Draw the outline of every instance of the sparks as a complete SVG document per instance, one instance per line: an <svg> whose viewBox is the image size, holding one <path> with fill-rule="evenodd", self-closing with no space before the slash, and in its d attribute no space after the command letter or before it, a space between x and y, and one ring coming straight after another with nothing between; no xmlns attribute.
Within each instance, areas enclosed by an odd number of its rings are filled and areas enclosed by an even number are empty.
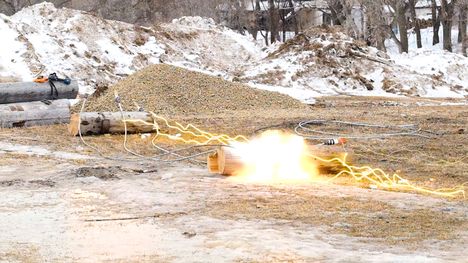
<svg viewBox="0 0 468 263"><path fill-rule="evenodd" d="M172 122L152 112L154 123L146 123L155 127L156 133L153 142L160 136L176 141L188 144L201 145L218 144L229 145L235 149L243 164L242 168L234 173L233 180L240 182L273 183L289 183L323 181L323 177L319 177L317 162L333 164L342 167L340 171L324 181L331 182L340 177L349 176L357 182L364 182L376 188L387 190L413 191L415 192L447 197L465 196L464 184L453 188L433 189L417 186L406 179L395 173L391 175L379 168L373 168L369 166L354 166L348 163L346 156L327 159L319 157L308 147L303 138L297 135L284 133L276 131L269 131L256 138L250 140L241 135L232 137L225 134L215 134L204 131L191 124L184 126L177 122ZM175 133L162 133L157 121L161 121L164 126ZM142 122L139 120L125 120L125 122Z"/></svg>

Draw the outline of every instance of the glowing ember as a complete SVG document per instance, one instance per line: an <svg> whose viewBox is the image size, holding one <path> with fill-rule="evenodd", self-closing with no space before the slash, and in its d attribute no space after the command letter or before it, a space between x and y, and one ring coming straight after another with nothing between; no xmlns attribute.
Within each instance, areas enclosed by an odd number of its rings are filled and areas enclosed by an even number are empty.
<svg viewBox="0 0 468 263"><path fill-rule="evenodd" d="M234 148L235 154L241 157L241 161L244 165L231 179L246 182L279 183L294 183L311 181L319 173L315 162L311 161L311 159L308 155L308 148L303 138L296 135L288 134L277 131L269 131L264 133L259 137L254 139L247 143L234 143Z"/></svg>

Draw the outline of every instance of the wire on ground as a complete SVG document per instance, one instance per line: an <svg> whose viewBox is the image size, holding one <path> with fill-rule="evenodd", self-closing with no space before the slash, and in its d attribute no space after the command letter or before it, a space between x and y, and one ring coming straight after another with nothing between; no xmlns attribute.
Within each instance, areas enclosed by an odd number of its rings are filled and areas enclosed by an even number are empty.
<svg viewBox="0 0 468 263"><path fill-rule="evenodd" d="M377 139L401 136L416 136L426 138L433 138L431 137L420 133L423 132L427 132L420 129L415 124L393 125L385 125L356 122L339 121L331 120L308 120L299 122L294 129L296 134L307 139L316 140L326 140L331 138L329 137L341 137L349 139ZM312 128L312 126L319 126L326 125L331 124L345 126L367 128L394 130L394 132L387 132L367 134L349 134L323 131L316 128Z"/></svg>

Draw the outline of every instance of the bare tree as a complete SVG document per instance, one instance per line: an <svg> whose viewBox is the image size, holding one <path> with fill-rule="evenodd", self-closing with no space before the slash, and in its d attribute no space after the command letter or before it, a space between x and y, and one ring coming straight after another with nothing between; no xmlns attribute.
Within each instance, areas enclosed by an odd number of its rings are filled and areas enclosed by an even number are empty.
<svg viewBox="0 0 468 263"><path fill-rule="evenodd" d="M292 21L294 28L295 35L297 35L299 30L298 25L297 15L295 9L294 1L292 0L288 0L288 4L291 9L292 9L291 13Z"/></svg>
<svg viewBox="0 0 468 263"><path fill-rule="evenodd" d="M384 5L382 0L363 0L362 3L365 7L366 23L366 28L369 32L366 34L368 35L367 42L371 45L376 46L379 50L386 51L385 42L386 37L387 39L389 29L391 29L388 23L392 23L388 19L384 10Z"/></svg>
<svg viewBox="0 0 468 263"><path fill-rule="evenodd" d="M421 32L420 27L420 22L416 15L416 10L415 10L417 2L419 2L416 0L409 0L408 4L410 12L412 22L414 26L414 30L416 34L417 44L417 48L422 48Z"/></svg>
<svg viewBox="0 0 468 263"><path fill-rule="evenodd" d="M269 15L270 35L270 42L273 43L279 40L279 13L278 6L276 5L274 0L268 0L269 10Z"/></svg>
<svg viewBox="0 0 468 263"><path fill-rule="evenodd" d="M345 14L343 11L343 1L341 0L328 0L326 1L331 14L333 25L343 25L346 18Z"/></svg>
<svg viewBox="0 0 468 263"><path fill-rule="evenodd" d="M408 31L407 26L406 11L408 7L408 3L403 0L385 0L384 3L388 5L391 9L390 11L393 15L397 24L399 33L399 39L390 27L389 32L392 38L398 46L400 53L407 52L409 51L408 44Z"/></svg>
<svg viewBox="0 0 468 263"><path fill-rule="evenodd" d="M360 2L356 0L327 0L326 2L330 11L332 19L334 25L342 25L349 35L357 39L364 39L364 27L362 27L362 32L357 26L353 16L353 11L354 5ZM361 24L365 24L362 21Z"/></svg>
<svg viewBox="0 0 468 263"><path fill-rule="evenodd" d="M440 16L443 29L443 49L452 52L452 47L451 32L455 6L457 1L453 0L449 3L448 4L448 0L441 0Z"/></svg>
<svg viewBox="0 0 468 263"><path fill-rule="evenodd" d="M263 14L261 6L261 1L259 0L255 0L255 20L256 24L260 30L260 33L264 39L265 43L265 45L268 45L269 43L269 31L267 26L266 25L267 23L264 15Z"/></svg>
<svg viewBox="0 0 468 263"><path fill-rule="evenodd" d="M468 4L468 0L461 0L458 5L459 14L458 29L459 30L458 37L458 42L461 43L461 51L464 56L467 56L467 47L468 43L467 34L467 20Z"/></svg>
<svg viewBox="0 0 468 263"><path fill-rule="evenodd" d="M431 0L431 8L433 31L433 45L435 45L439 43L440 41L439 35L440 23L440 10L439 12L440 7L437 6L436 0Z"/></svg>

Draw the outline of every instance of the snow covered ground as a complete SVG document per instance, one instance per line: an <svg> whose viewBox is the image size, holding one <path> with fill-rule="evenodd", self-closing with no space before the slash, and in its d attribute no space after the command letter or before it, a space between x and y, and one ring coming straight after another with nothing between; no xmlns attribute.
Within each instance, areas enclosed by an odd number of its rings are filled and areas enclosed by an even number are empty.
<svg viewBox="0 0 468 263"><path fill-rule="evenodd" d="M425 48L418 50L411 48L410 54L396 54L394 45L389 43L389 55L372 48L360 45L345 35L338 32L314 32L297 37L284 44L277 44L266 47L248 35L243 35L217 24L211 19L196 17L184 17L169 23L147 28L116 21L102 19L85 12L62 8L57 10L51 3L42 3L24 9L10 17L0 14L0 29L4 37L0 45L0 82L15 81L27 81L37 75L55 72L79 80L81 93L91 93L97 85L108 85L152 63L167 63L218 76L228 79L247 83L257 88L276 91L290 95L307 103L312 103L317 96L342 94L354 95L446 97L464 98L468 93L468 59L460 55L442 51L440 47L430 45L430 30L425 30L423 36Z"/></svg>
<svg viewBox="0 0 468 263"><path fill-rule="evenodd" d="M10 17L0 15L0 30L9 32L6 42L2 42L2 62L3 70L0 68L0 75L13 77L25 81L30 80L33 76L55 72L76 79L80 80L82 92L90 91L96 84L104 82L113 82L119 79L119 76L129 74L151 63L159 63L159 56L165 51L154 37L145 36L147 41L143 44L137 45L138 32L133 25L120 22L103 20L83 12L67 9L57 10L52 4L43 3L24 9ZM3 45L11 49L4 52Z"/></svg>
<svg viewBox="0 0 468 263"><path fill-rule="evenodd" d="M413 32L409 37L409 53L400 54L397 47L394 42L390 40L386 41L388 52L391 58L397 65L408 68L417 73L423 75L431 75L447 83L451 84L454 89L465 90L458 93L465 96L468 85L468 58L456 53L462 48L457 42L458 30L452 30L452 40L454 53L443 50L442 46L442 42L433 46L432 43L433 28L421 29L422 48L418 49L416 42L416 37ZM427 89L426 97L458 97L447 89L439 88L437 89ZM440 41L442 41L442 26L439 30Z"/></svg>
<svg viewBox="0 0 468 263"><path fill-rule="evenodd" d="M229 78L239 66L255 59L260 59L263 54L260 46L253 44L252 39L215 24L214 20L197 17L186 17L175 20L171 23L152 28L140 27L117 21L105 20L84 12L65 8L57 9L50 3L43 3L23 9L11 17L0 14L0 29L5 38L0 44L0 76L5 82L9 80L29 81L36 75L55 72L79 80L82 93L89 93L100 83L111 84L130 74L150 64L163 62Z"/></svg>
<svg viewBox="0 0 468 263"><path fill-rule="evenodd" d="M411 51L407 54L399 54L394 42L388 41L389 52L386 54L364 44L357 42L340 32L311 30L303 35L296 38L269 52L267 57L255 63L250 69L246 70L245 79L254 84L267 84L281 87L285 90L290 90L293 96L304 100L308 97L339 94L369 96L393 96L397 95L406 96L463 98L468 94L468 59L459 54L443 51L440 45L432 46L431 31L423 29L424 49L416 49L415 40L411 41Z"/></svg>

